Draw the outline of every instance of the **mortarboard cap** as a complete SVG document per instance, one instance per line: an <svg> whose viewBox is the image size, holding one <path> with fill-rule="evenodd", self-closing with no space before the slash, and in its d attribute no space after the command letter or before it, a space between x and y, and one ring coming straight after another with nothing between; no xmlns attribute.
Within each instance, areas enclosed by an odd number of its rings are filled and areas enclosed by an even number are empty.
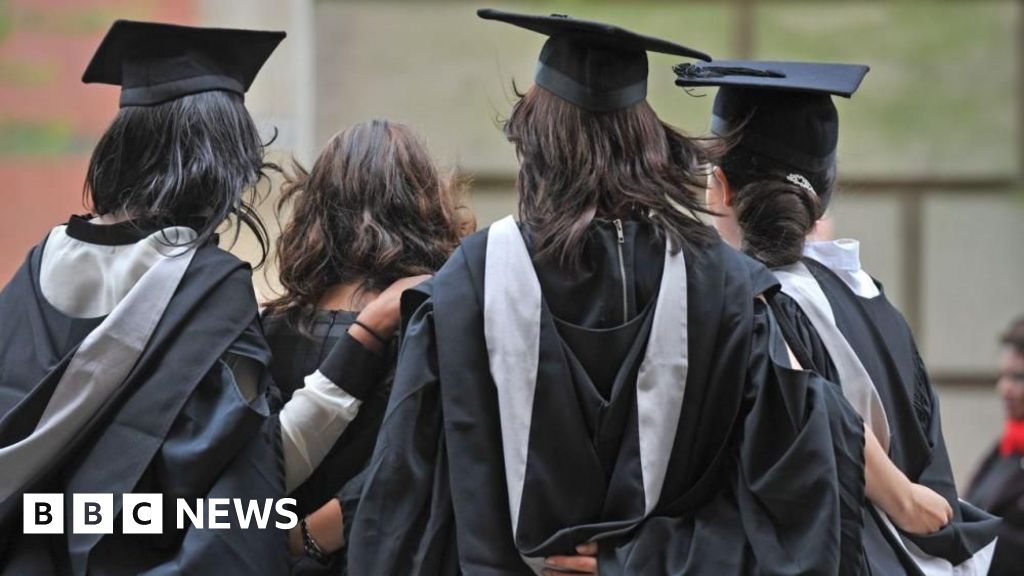
<svg viewBox="0 0 1024 576"><path fill-rule="evenodd" d="M764 61L715 61L711 63L681 64L674 68L677 74L676 84L683 87L720 86L714 102L711 131L720 136L730 135L742 126L739 145L798 171L815 172L826 170L834 164L838 137L838 115L831 96L849 97L856 91L869 68L863 65Z"/></svg>
<svg viewBox="0 0 1024 576"><path fill-rule="evenodd" d="M635 33L610 24L572 18L564 15L542 16L512 13L491 9L481 9L477 11L479 17L511 24L549 36L542 49L535 75L535 83L562 98L584 109L603 112L626 108L646 99L648 68L647 52L652 51L705 60L710 60L709 56L701 52L672 42Z"/></svg>
<svg viewBox="0 0 1024 576"><path fill-rule="evenodd" d="M222 90L244 95L262 66L285 36L285 32L215 28L204 28L161 23L118 20L110 28L83 74L82 81L86 83L102 83L122 86L120 106L150 106L188 95L207 91Z"/></svg>

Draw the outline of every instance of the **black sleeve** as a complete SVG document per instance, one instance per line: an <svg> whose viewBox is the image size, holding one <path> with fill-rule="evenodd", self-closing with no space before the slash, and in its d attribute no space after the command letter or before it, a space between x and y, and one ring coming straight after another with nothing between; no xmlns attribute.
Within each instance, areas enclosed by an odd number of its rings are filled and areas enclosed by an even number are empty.
<svg viewBox="0 0 1024 576"><path fill-rule="evenodd" d="M914 405L916 415L924 430L931 448L931 453L927 464L919 476L911 479L934 490L948 500L954 511L954 520L937 532L925 535L902 534L928 554L946 559L955 565L962 564L994 540L999 530L999 519L959 499L942 430L938 396L930 382L924 365L915 347L914 352L916 363Z"/></svg>
<svg viewBox="0 0 1024 576"><path fill-rule="evenodd" d="M346 331L338 340L319 367L320 373L333 383L358 399L364 400L371 394L373 389L381 380L386 369L386 361L384 357L371 351Z"/></svg>
<svg viewBox="0 0 1024 576"><path fill-rule="evenodd" d="M834 383L838 383L838 375L827 350L807 316L799 306L796 301L782 292L778 292L768 300L775 320L784 338L803 368L814 371L824 378Z"/></svg>
<svg viewBox="0 0 1024 576"><path fill-rule="evenodd" d="M429 302L421 307L409 322L401 349L392 393L373 455L361 481L365 484L357 502L342 500L342 506L351 525L348 546L348 572L354 576L365 575L438 574L457 573L457 568L447 563L455 556L451 553L453 519L434 335L432 307ZM354 517L347 516L355 508Z"/></svg>
<svg viewBox="0 0 1024 576"><path fill-rule="evenodd" d="M790 369L784 339L767 306L758 300L747 390L746 412L738 455L737 501L743 526L761 572L778 573L857 574L862 553L862 508L864 500L864 441L862 421L842 397L839 389L813 372Z"/></svg>

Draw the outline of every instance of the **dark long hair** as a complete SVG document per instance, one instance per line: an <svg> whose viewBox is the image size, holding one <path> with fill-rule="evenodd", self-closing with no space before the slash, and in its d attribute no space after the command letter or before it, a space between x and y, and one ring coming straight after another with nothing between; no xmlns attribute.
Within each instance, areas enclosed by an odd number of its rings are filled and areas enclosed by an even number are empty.
<svg viewBox="0 0 1024 576"><path fill-rule="evenodd" d="M267 305L272 314L285 314L303 332L308 333L318 304L326 289L335 284L358 282L361 290L380 291L402 277L433 272L441 266L459 242L453 221L452 180L440 174L422 143L408 127L382 119L352 126L332 138L309 172L296 162L292 174L286 176L278 206L279 214L291 203L291 216L277 242L277 258L280 281L286 293Z"/></svg>
<svg viewBox="0 0 1024 576"><path fill-rule="evenodd" d="M724 172L733 191L732 200L738 223L743 233L743 251L770 267L784 266L798 261L802 254L806 236L812 231L816 223L824 214L826 207L818 195L831 196L836 181L836 168L834 163L828 168L812 172L797 170L745 148L740 142L743 123L731 134L726 136L713 146L712 159ZM813 192L787 179L792 174L803 176L813 188Z"/></svg>
<svg viewBox="0 0 1024 576"><path fill-rule="evenodd" d="M588 111L559 98L542 87L533 86L525 94L521 94L504 126L505 135L515 147L520 163L517 181L520 218L530 232L537 260L556 259L568 267L577 263L587 226L595 216L613 218L632 215L652 221L658 233L667 235L676 250L686 242L701 243L713 237L711 229L697 219L697 214L707 212L699 198L704 188L705 153L698 143L662 122L645 100L624 110L600 113Z"/></svg>
<svg viewBox="0 0 1024 576"><path fill-rule="evenodd" d="M257 129L240 96L222 91L210 91L186 96L153 106L134 106L121 108L95 148L89 163L83 196L98 215L122 212L131 218L162 227L176 225L190 226L199 233L193 243L202 245L211 239L220 225L232 216L254 233L263 254L257 267L266 259L268 240L266 229L254 207L258 200L257 185L262 179L269 184L268 172L277 170L276 165L264 161L265 145L261 140ZM240 228L235 226L236 240Z"/></svg>

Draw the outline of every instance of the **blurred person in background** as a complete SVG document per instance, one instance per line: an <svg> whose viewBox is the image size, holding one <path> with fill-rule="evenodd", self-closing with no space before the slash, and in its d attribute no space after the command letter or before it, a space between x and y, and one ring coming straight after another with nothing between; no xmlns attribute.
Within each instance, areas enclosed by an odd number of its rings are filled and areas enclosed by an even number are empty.
<svg viewBox="0 0 1024 576"><path fill-rule="evenodd" d="M1015 320L1000 340L1003 344L999 377L996 388L1004 406L1006 421L1003 436L981 464L970 485L967 495L969 501L1004 519L990 572L992 576L1014 576L1024 573L1024 315Z"/></svg>
<svg viewBox="0 0 1024 576"><path fill-rule="evenodd" d="M419 282L441 267L459 241L453 214L453 179L440 173L416 135L406 126L382 119L351 126L333 137L308 172L297 162L283 185L278 211L290 206L290 218L277 242L278 272L285 294L267 304L264 314L264 327L273 357L270 370L286 399L302 387L304 376L315 370L331 349L358 321L359 313L387 287L398 281ZM292 553L312 557L294 566L293 574L338 573L343 565L344 519L355 511L360 484L342 489L365 465L373 449L389 395L397 348L391 327L374 343L384 360L367 366L368 385L359 414L330 450L317 470L290 495L297 499L302 526L291 531Z"/></svg>

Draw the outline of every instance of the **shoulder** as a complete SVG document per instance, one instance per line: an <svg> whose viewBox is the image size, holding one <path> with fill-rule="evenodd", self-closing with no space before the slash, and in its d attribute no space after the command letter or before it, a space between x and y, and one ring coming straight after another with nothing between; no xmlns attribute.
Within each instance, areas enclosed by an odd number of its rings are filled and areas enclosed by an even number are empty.
<svg viewBox="0 0 1024 576"><path fill-rule="evenodd" d="M468 282L472 285L482 289L483 272L486 264L486 256L489 227L464 238L460 244L432 280L416 288L432 297L439 290L448 290L453 285L461 285Z"/></svg>
<svg viewBox="0 0 1024 576"><path fill-rule="evenodd" d="M490 227L487 227L463 239L446 263L437 274L462 274L471 270L482 270L485 264Z"/></svg>
<svg viewBox="0 0 1024 576"><path fill-rule="evenodd" d="M252 268L250 264L242 260L235 255L217 246L208 244L197 248L187 275L195 277L201 276L226 283L232 286L247 285L252 290Z"/></svg>
<svg viewBox="0 0 1024 576"><path fill-rule="evenodd" d="M196 253L193 259L194 264L201 262L211 266L217 266L227 268L244 268L251 276L252 266L247 262L242 260L234 254L214 244L207 244L196 248Z"/></svg>
<svg viewBox="0 0 1024 576"><path fill-rule="evenodd" d="M752 296L768 293L774 293L778 287L778 281L769 269L760 262L733 248L718 237L700 245L687 244L684 249L688 262L687 267L691 274L717 280L724 285L748 285Z"/></svg>
<svg viewBox="0 0 1024 576"><path fill-rule="evenodd" d="M261 311L260 319L260 323L265 334L269 336L273 335L292 336L295 330L286 313L276 313L265 309Z"/></svg>
<svg viewBox="0 0 1024 576"><path fill-rule="evenodd" d="M463 239L460 244L444 264L431 279L403 293L401 303L402 326L406 327L415 322L429 318L437 306L450 312L454 310L462 311L478 308L483 296L483 281L486 262L486 251L489 228L485 228Z"/></svg>
<svg viewBox="0 0 1024 576"><path fill-rule="evenodd" d="M197 248L187 271L179 284L175 299L183 303L204 304L209 309L235 310L253 320L258 318L258 309L250 265L224 250L212 245Z"/></svg>

